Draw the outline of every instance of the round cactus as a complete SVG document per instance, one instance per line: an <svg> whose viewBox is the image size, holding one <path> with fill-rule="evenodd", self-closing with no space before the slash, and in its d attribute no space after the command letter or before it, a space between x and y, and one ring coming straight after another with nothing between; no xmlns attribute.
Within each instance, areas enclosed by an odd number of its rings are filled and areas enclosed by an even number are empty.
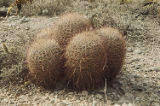
<svg viewBox="0 0 160 106"><path fill-rule="evenodd" d="M82 32L84 33L80 33L73 37L69 43L68 44L66 48L65 56L66 60L66 64L65 65L66 69L65 73L68 81L68 85L78 90L89 89L93 89L101 87L103 84L104 86L104 75L106 66L106 52L102 39L101 40L99 35L98 37L95 33L91 32Z"/></svg>
<svg viewBox="0 0 160 106"><path fill-rule="evenodd" d="M63 15L60 17L61 18L57 20L52 28L52 37L54 37L54 39L58 42L61 47L62 47L66 46L69 40L77 33L79 33L83 31L89 30L91 28L91 24L89 20L89 19L84 16L77 13L71 13Z"/></svg>
<svg viewBox="0 0 160 106"><path fill-rule="evenodd" d="M124 62L126 51L126 45L125 40L122 35L117 29L107 27L103 27L105 28L102 28L98 30L96 30L96 34L102 36L104 40L104 42L107 48L107 64L108 68L106 72L106 76L108 81L112 81L116 76L120 72Z"/></svg>
<svg viewBox="0 0 160 106"><path fill-rule="evenodd" d="M53 87L55 86L55 82L57 81L61 74L61 60L62 52L58 44L55 40L45 39L39 39L31 45L28 51L27 56L27 60L28 66L30 73L31 77L34 79L37 84L42 85L46 87Z"/></svg>

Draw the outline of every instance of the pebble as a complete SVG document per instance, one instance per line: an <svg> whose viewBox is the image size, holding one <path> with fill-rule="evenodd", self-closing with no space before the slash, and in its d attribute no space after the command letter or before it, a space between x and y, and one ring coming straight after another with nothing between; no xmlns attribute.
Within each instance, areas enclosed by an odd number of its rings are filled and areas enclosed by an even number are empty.
<svg viewBox="0 0 160 106"><path fill-rule="evenodd" d="M78 100L81 98L77 95L73 97L77 100Z"/></svg>
<svg viewBox="0 0 160 106"><path fill-rule="evenodd" d="M98 102L93 99L93 101L92 106L97 106L98 103L96 103Z"/></svg>
<svg viewBox="0 0 160 106"><path fill-rule="evenodd" d="M7 18L7 21L14 21L18 19L18 17L16 16L11 16Z"/></svg>
<svg viewBox="0 0 160 106"><path fill-rule="evenodd" d="M16 103L14 101L10 101L10 105L11 103L12 105Z"/></svg>
<svg viewBox="0 0 160 106"><path fill-rule="evenodd" d="M143 52L139 49L136 49L134 52L137 54L141 54Z"/></svg>
<svg viewBox="0 0 160 106"><path fill-rule="evenodd" d="M53 100L50 101L51 104L54 104L55 102L54 98Z"/></svg>
<svg viewBox="0 0 160 106"><path fill-rule="evenodd" d="M43 11L42 9L42 15L48 15L49 12L48 9L44 9Z"/></svg>
<svg viewBox="0 0 160 106"><path fill-rule="evenodd" d="M28 19L24 17L23 16L20 20L20 22L21 24L27 22L29 22L29 19Z"/></svg>
<svg viewBox="0 0 160 106"><path fill-rule="evenodd" d="M56 106L65 106L68 105L62 102L61 103L57 103Z"/></svg>
<svg viewBox="0 0 160 106"><path fill-rule="evenodd" d="M136 85L133 87L133 91L134 90L141 92L146 90L146 88L144 86L140 85Z"/></svg>
<svg viewBox="0 0 160 106"><path fill-rule="evenodd" d="M82 96L78 98L82 101L85 100L84 96Z"/></svg>
<svg viewBox="0 0 160 106"><path fill-rule="evenodd" d="M139 58L135 58L136 59L129 60L131 61L127 63L129 64L140 61L140 59Z"/></svg>
<svg viewBox="0 0 160 106"><path fill-rule="evenodd" d="M88 94L88 93L85 89L83 92L82 90L82 95L87 96Z"/></svg>
<svg viewBox="0 0 160 106"><path fill-rule="evenodd" d="M156 67L152 67L148 70L151 71L160 72L160 68Z"/></svg>
<svg viewBox="0 0 160 106"><path fill-rule="evenodd" d="M130 102L126 96L122 97L121 97L119 101L118 99L118 104L122 104L121 105L124 103L129 103Z"/></svg>
<svg viewBox="0 0 160 106"><path fill-rule="evenodd" d="M0 43L8 41L5 39L0 39ZM5 36L4 34L3 36Z"/></svg>
<svg viewBox="0 0 160 106"><path fill-rule="evenodd" d="M99 94L98 94L97 93L96 98L101 99L105 98L101 95Z"/></svg>
<svg viewBox="0 0 160 106"><path fill-rule="evenodd" d="M138 64L136 67L136 69L140 69L141 67L142 66Z"/></svg>
<svg viewBox="0 0 160 106"><path fill-rule="evenodd" d="M50 99L51 98L47 97L44 99L50 101Z"/></svg>
<svg viewBox="0 0 160 106"><path fill-rule="evenodd" d="M1 103L6 103L7 105L8 101L9 103L8 98L6 98L2 100Z"/></svg>
<svg viewBox="0 0 160 106"><path fill-rule="evenodd" d="M129 93L125 93L125 97L129 99L131 101L133 101L133 94Z"/></svg>
<svg viewBox="0 0 160 106"><path fill-rule="evenodd" d="M4 20L4 18L2 17L0 17L0 21Z"/></svg>
<svg viewBox="0 0 160 106"><path fill-rule="evenodd" d="M41 99L40 97L37 97L33 100L36 101L37 101Z"/></svg>
<svg viewBox="0 0 160 106"><path fill-rule="evenodd" d="M127 51L129 52L133 52L133 49L132 48L128 48Z"/></svg>
<svg viewBox="0 0 160 106"><path fill-rule="evenodd" d="M122 104L122 106L136 106L134 104L130 103L126 104Z"/></svg>
<svg viewBox="0 0 160 106"><path fill-rule="evenodd" d="M38 102L41 104L44 104L45 102L46 101L42 99Z"/></svg>
<svg viewBox="0 0 160 106"><path fill-rule="evenodd" d="M70 92L66 95L74 95L74 93L72 92Z"/></svg>
<svg viewBox="0 0 160 106"><path fill-rule="evenodd" d="M160 103L156 102L152 102L152 106L160 106Z"/></svg>
<svg viewBox="0 0 160 106"><path fill-rule="evenodd" d="M24 29L28 30L31 28L27 27Z"/></svg>

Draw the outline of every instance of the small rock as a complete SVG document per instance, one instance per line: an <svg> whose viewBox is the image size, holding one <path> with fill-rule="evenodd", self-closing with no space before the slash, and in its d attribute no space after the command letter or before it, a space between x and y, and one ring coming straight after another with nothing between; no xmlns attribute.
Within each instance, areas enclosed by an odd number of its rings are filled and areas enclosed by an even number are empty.
<svg viewBox="0 0 160 106"><path fill-rule="evenodd" d="M148 70L151 71L160 72L160 68L156 67L152 67Z"/></svg>
<svg viewBox="0 0 160 106"><path fill-rule="evenodd" d="M97 93L96 98L101 99L103 99L103 96L99 94L98 95Z"/></svg>
<svg viewBox="0 0 160 106"><path fill-rule="evenodd" d="M78 97L80 98L78 99L82 101L85 100L84 96L80 96L82 97Z"/></svg>
<svg viewBox="0 0 160 106"><path fill-rule="evenodd" d="M80 96L78 95L77 95L73 97L75 98L73 99L80 100Z"/></svg>
<svg viewBox="0 0 160 106"><path fill-rule="evenodd" d="M160 106L160 103L156 102L152 102L152 106Z"/></svg>
<svg viewBox="0 0 160 106"><path fill-rule="evenodd" d="M36 101L37 101L41 99L40 97L37 97L33 100Z"/></svg>
<svg viewBox="0 0 160 106"><path fill-rule="evenodd" d="M62 102L61 103L57 103L56 106L65 106L68 105Z"/></svg>
<svg viewBox="0 0 160 106"><path fill-rule="evenodd" d="M0 21L4 20L4 18L2 17L0 17Z"/></svg>
<svg viewBox="0 0 160 106"><path fill-rule="evenodd" d="M82 90L82 95L87 96L88 94L88 92L84 90L83 92Z"/></svg>
<svg viewBox="0 0 160 106"><path fill-rule="evenodd" d="M129 103L124 103L120 106L135 106L133 104Z"/></svg>
<svg viewBox="0 0 160 106"><path fill-rule="evenodd" d="M142 84L143 86L147 86L147 83L143 82Z"/></svg>
<svg viewBox="0 0 160 106"><path fill-rule="evenodd" d="M121 105L125 103L129 103L130 102L127 97L122 97L120 98L122 99L118 100L118 104L122 104Z"/></svg>
<svg viewBox="0 0 160 106"><path fill-rule="evenodd" d="M72 92L70 92L66 95L74 95L74 93Z"/></svg>
<svg viewBox="0 0 160 106"><path fill-rule="evenodd" d="M133 49L132 48L128 48L127 51L129 52L133 52Z"/></svg>
<svg viewBox="0 0 160 106"><path fill-rule="evenodd" d="M133 87L133 91L134 90L141 92L146 90L146 88L140 85L137 85Z"/></svg>
<svg viewBox="0 0 160 106"><path fill-rule="evenodd" d="M9 102L8 99L8 98L4 99L0 102L3 103L7 104Z"/></svg>
<svg viewBox="0 0 160 106"><path fill-rule="evenodd" d="M29 19L25 18L27 17L22 17L20 20L21 25L22 23L29 22Z"/></svg>
<svg viewBox="0 0 160 106"><path fill-rule="evenodd" d="M128 99L130 100L128 101L133 101L133 94L129 93L125 93L125 97Z"/></svg>
<svg viewBox="0 0 160 106"><path fill-rule="evenodd" d="M50 99L51 98L47 97L44 99L50 101Z"/></svg>
<svg viewBox="0 0 160 106"><path fill-rule="evenodd" d="M141 65L137 65L136 68L136 69L140 69L141 67Z"/></svg>
<svg viewBox="0 0 160 106"><path fill-rule="evenodd" d="M24 102L28 101L28 100L27 96L22 95L22 96L19 97L19 101L20 103L24 103Z"/></svg>
<svg viewBox="0 0 160 106"><path fill-rule="evenodd" d="M11 105L15 104L14 101L11 101L10 103Z"/></svg>
<svg viewBox="0 0 160 106"><path fill-rule="evenodd" d="M139 49L136 49L134 52L137 54L141 54L143 52Z"/></svg>
<svg viewBox="0 0 160 106"><path fill-rule="evenodd" d="M42 15L48 15L49 13L48 9L44 9L43 11L42 9Z"/></svg>
<svg viewBox="0 0 160 106"><path fill-rule="evenodd" d="M130 64L131 63L140 61L140 59L138 58L134 58L136 59L132 59L129 63Z"/></svg>
<svg viewBox="0 0 160 106"><path fill-rule="evenodd" d="M0 43L5 42L6 42L6 39L0 39Z"/></svg>
<svg viewBox="0 0 160 106"><path fill-rule="evenodd" d="M41 99L39 102L36 103L39 103L41 105L46 104L46 101Z"/></svg>
<svg viewBox="0 0 160 106"><path fill-rule="evenodd" d="M28 30L31 28L27 27L24 29Z"/></svg>
<svg viewBox="0 0 160 106"><path fill-rule="evenodd" d="M97 100L96 102L93 98L92 105L93 106L97 106L98 105Z"/></svg>
<svg viewBox="0 0 160 106"><path fill-rule="evenodd" d="M137 75L132 76L135 78L141 78Z"/></svg>
<svg viewBox="0 0 160 106"><path fill-rule="evenodd" d="M50 101L51 104L54 104L55 102L54 98L53 100Z"/></svg>
<svg viewBox="0 0 160 106"><path fill-rule="evenodd" d="M18 19L17 16L11 16L7 18L7 21L14 21Z"/></svg>

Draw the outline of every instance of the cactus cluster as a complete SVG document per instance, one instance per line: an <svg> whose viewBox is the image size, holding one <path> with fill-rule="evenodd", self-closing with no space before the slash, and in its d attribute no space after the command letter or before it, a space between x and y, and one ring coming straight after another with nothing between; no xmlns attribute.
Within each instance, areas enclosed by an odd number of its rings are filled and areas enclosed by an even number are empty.
<svg viewBox="0 0 160 106"><path fill-rule="evenodd" d="M70 13L61 16L53 26L42 31L38 34L33 42L30 46L27 55L27 61L29 69L30 74L35 81L37 83L41 85L54 87L58 81L64 79L66 85L72 88L77 90L92 89L98 88L104 86L105 78L109 81L113 80L120 71L123 64L126 51L125 41L122 35L117 29L105 27L100 29L93 29L89 19L84 16L77 13Z"/></svg>

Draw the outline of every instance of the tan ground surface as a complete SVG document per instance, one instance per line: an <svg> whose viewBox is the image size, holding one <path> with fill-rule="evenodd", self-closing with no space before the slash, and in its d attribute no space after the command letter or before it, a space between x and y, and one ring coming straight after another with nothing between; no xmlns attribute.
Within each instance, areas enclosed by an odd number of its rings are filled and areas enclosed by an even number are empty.
<svg viewBox="0 0 160 106"><path fill-rule="evenodd" d="M25 54L29 43L36 34L42 29L46 28L54 23L58 17L44 17L40 16L34 17L27 17L19 18L21 17L12 16L6 19L2 18L0 20L0 106L4 106L7 105L11 106L20 105L41 105L74 106L99 106L112 105L116 105L131 106L160 106L160 21L157 15L150 14L146 17L145 15L139 15L142 11L134 10L138 12L136 12L131 15L131 13L125 12L123 14L117 13L113 16L111 21L107 20L106 22L113 22L117 23L117 26L122 28L121 30L127 33L126 35L127 45L128 46L126 60L124 67L121 73L117 78L112 87L107 87L107 103L105 97L104 90L103 88L95 91L83 91L81 92L69 91L61 85L56 87L56 89L52 91L37 87L29 81L25 79L27 71L25 64ZM3 43L8 47L9 54L4 52ZM113 23L109 23L110 25Z"/></svg>

